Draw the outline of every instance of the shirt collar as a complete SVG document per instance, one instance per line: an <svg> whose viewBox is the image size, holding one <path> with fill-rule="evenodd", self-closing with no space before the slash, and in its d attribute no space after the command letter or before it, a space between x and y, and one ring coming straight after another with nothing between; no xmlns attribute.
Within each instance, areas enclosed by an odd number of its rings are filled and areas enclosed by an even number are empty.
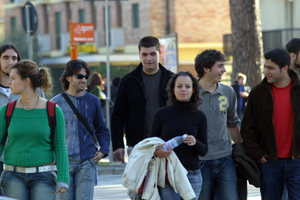
<svg viewBox="0 0 300 200"><path fill-rule="evenodd" d="M211 94L218 94L223 95L223 91L222 84L218 83L217 84L215 91ZM203 95L201 94L208 92L206 93L210 93L210 92L202 88L200 84L200 95Z"/></svg>

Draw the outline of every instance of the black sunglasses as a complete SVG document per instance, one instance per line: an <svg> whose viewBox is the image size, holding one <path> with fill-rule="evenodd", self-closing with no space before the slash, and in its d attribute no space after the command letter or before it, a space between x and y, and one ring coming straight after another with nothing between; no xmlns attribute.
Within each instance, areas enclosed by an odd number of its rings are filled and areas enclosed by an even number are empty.
<svg viewBox="0 0 300 200"><path fill-rule="evenodd" d="M85 76L81 74L76 74L72 76L76 77L77 79L81 79L85 78L87 80L89 77L89 75L85 75Z"/></svg>

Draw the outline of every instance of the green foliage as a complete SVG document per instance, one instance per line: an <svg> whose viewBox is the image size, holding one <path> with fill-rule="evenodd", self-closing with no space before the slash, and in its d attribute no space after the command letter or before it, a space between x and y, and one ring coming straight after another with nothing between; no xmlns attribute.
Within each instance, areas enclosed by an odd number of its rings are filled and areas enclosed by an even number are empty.
<svg viewBox="0 0 300 200"><path fill-rule="evenodd" d="M13 43L17 48L20 54L22 60L23 59L29 59L28 48L28 40L25 31L19 28L18 30L12 33L6 33L6 35L3 41L0 41L0 45L2 45L8 43ZM34 61L38 64L41 58L40 50L40 46L38 42L37 35L36 33L35 35L31 36L32 40L33 62Z"/></svg>

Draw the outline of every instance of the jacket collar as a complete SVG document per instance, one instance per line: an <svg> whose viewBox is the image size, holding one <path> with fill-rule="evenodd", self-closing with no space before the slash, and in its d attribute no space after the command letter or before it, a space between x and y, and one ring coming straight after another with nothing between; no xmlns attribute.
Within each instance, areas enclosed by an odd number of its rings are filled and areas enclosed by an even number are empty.
<svg viewBox="0 0 300 200"><path fill-rule="evenodd" d="M142 76L141 71L143 67L141 62L136 69L132 71L131 75L129 76L132 78L138 78L136 79L142 80ZM168 76L168 70L159 63L159 68L161 71L161 76ZM171 73L170 74L171 76Z"/></svg>
<svg viewBox="0 0 300 200"><path fill-rule="evenodd" d="M294 70L290 69L289 76L292 80L292 88L296 86L299 86L299 79L298 75ZM266 76L262 81L261 84L266 87L270 89L272 88L272 84L268 83Z"/></svg>

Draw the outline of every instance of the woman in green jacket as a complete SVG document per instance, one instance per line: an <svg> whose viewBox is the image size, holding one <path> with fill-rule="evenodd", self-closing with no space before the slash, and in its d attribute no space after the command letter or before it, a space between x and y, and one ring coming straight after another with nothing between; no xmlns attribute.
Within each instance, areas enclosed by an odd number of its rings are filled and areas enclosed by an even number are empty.
<svg viewBox="0 0 300 200"><path fill-rule="evenodd" d="M22 60L12 66L10 77L8 84L11 89L11 93L15 95L20 95L20 97L16 102L7 131L8 135L6 145L0 145L0 157L4 152L4 171L2 172L0 181L2 189L3 195L21 200L54 200L57 193L63 193L67 191L69 180L68 157L65 139L65 124L63 112L60 107L56 106L55 110L56 124L53 140L54 148L51 148L51 135L47 111L47 100L38 96L35 89L38 87L46 92L53 87L47 68L43 67L39 68L35 62L28 60ZM5 115L7 106L5 104L0 110L0 141L4 137L6 130Z"/></svg>

